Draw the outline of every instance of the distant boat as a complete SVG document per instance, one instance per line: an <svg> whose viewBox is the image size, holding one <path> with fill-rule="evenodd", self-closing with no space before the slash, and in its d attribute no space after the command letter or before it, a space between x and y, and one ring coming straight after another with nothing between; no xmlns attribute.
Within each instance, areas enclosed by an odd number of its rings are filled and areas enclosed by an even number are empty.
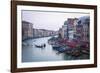
<svg viewBox="0 0 100 73"><path fill-rule="evenodd" d="M61 48L60 47L60 45L54 44L52 45L53 49Z"/></svg>
<svg viewBox="0 0 100 73"><path fill-rule="evenodd" d="M40 48L45 48L47 46L44 44L42 45L35 45L35 47Z"/></svg>
<svg viewBox="0 0 100 73"><path fill-rule="evenodd" d="M56 43L55 42L59 39L55 37L53 37L48 40L48 44L52 45Z"/></svg>

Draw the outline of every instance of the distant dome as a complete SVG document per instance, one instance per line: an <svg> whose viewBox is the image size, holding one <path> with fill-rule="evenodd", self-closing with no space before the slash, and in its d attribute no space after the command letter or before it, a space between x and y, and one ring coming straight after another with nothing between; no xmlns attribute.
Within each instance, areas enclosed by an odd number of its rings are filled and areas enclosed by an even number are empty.
<svg viewBox="0 0 100 73"><path fill-rule="evenodd" d="M82 16L84 17L80 17L78 21L79 24L88 24L90 21L90 16Z"/></svg>

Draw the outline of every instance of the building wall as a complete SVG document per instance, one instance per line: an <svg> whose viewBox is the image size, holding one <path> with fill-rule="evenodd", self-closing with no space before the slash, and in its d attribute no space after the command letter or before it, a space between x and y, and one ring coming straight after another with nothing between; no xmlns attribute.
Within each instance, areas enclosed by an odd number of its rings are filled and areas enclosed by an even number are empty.
<svg viewBox="0 0 100 73"><path fill-rule="evenodd" d="M36 38L43 37L54 36L58 34L57 31L54 31L42 29L37 29L33 28L33 37Z"/></svg>
<svg viewBox="0 0 100 73"><path fill-rule="evenodd" d="M29 39L27 38L32 38L33 36L33 24L26 21L22 21L22 40Z"/></svg>
<svg viewBox="0 0 100 73"><path fill-rule="evenodd" d="M75 18L68 18L67 22L68 22L67 26L68 24L68 36L69 40L73 40L74 36L75 28L77 26L73 25L75 24Z"/></svg>
<svg viewBox="0 0 100 73"><path fill-rule="evenodd" d="M89 42L89 37L90 33L89 29L90 21L90 17L84 17L80 19L81 23L79 24L83 27L79 28L82 30L80 32L81 36L81 40L85 42Z"/></svg>

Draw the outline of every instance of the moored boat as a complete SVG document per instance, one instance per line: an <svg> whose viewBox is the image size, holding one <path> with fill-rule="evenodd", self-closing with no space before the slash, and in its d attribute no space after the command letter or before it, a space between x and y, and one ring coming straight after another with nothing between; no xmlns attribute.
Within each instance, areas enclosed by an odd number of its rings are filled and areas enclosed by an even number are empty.
<svg viewBox="0 0 100 73"><path fill-rule="evenodd" d="M53 44L52 47L53 49L57 49L61 47L60 46L55 44Z"/></svg>

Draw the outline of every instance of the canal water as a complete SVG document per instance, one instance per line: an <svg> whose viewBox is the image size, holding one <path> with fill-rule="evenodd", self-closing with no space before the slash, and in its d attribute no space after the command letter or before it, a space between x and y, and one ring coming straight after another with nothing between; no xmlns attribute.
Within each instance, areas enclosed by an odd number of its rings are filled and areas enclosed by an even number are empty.
<svg viewBox="0 0 100 73"><path fill-rule="evenodd" d="M50 37L45 37L43 38L31 39L24 41L24 43L28 43L28 46L22 46L22 62L34 62L49 61L59 61L68 60L72 60L76 58L73 57L63 53L59 54L58 54L56 50L53 50L52 46L48 44L48 39L52 38ZM42 44L46 44L46 47L44 48L38 48L34 46L36 45L41 45Z"/></svg>

